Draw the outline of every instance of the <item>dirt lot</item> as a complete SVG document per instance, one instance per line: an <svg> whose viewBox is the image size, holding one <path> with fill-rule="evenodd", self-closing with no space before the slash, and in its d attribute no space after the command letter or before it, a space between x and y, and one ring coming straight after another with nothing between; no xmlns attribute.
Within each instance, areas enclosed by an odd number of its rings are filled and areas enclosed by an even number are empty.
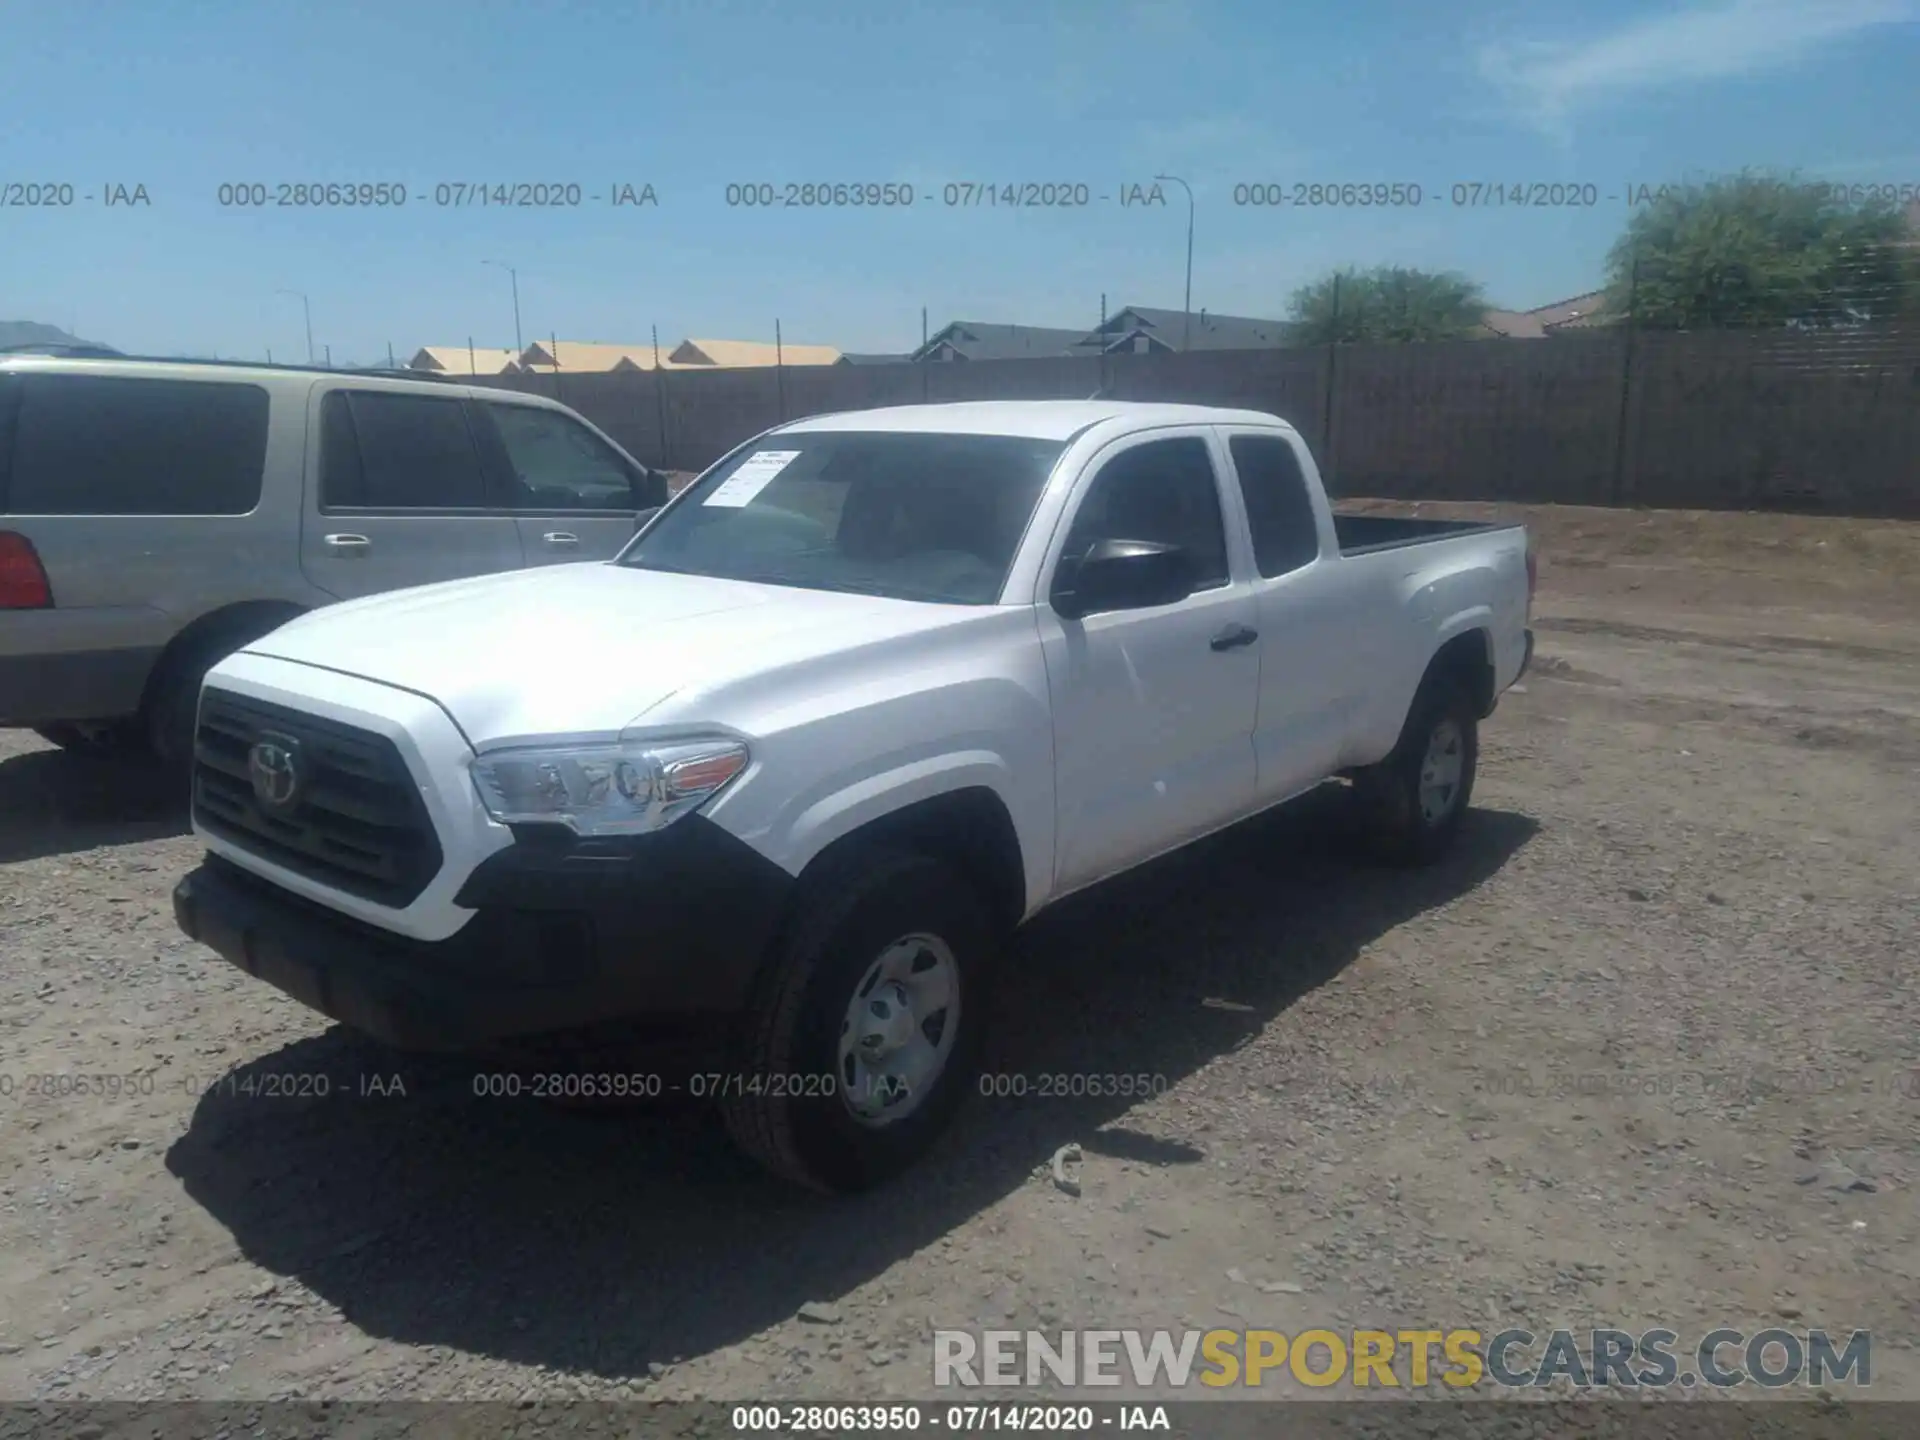
<svg viewBox="0 0 1920 1440"><path fill-rule="evenodd" d="M1626 1327L1871 1329L1876 1394L1920 1397L1920 998L1920 525L1540 509L1539 665L1486 727L1476 810L1449 862L1411 877L1359 867L1323 842L1339 795L1323 793L1046 917L1023 938L1001 1005L991 1070L1014 1076L1151 1075L1152 1099L980 1098L932 1162L887 1191L836 1204L772 1189L696 1109L601 1115L473 1096L470 1069L394 1058L320 1022L177 935L166 893L198 854L179 813L137 780L5 735L0 743L0 1398L929 1395L933 1326ZM1054 1186L1046 1161L1068 1141L1083 1147L1077 1196ZM326 1098L264 1095L272 1076L327 1076ZM83 1078L94 1094L27 1095L42 1075Z"/></svg>

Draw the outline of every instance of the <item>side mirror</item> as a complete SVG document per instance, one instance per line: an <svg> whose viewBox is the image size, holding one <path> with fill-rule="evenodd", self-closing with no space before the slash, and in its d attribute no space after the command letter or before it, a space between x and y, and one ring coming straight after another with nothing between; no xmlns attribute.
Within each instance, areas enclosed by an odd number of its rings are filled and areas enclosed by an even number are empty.
<svg viewBox="0 0 1920 1440"><path fill-rule="evenodd" d="M1152 607L1175 603L1192 595L1195 583L1194 566L1187 552L1179 547L1145 541L1106 538L1092 545L1069 573L1061 576L1052 598L1053 607L1064 619L1077 620L1094 613Z"/></svg>
<svg viewBox="0 0 1920 1440"><path fill-rule="evenodd" d="M636 534L647 525L658 512L661 507L656 505L638 510L635 515L634 530Z"/></svg>
<svg viewBox="0 0 1920 1440"><path fill-rule="evenodd" d="M629 487L634 506L637 511L655 510L665 505L669 497L666 475L645 466L636 466L629 474Z"/></svg>

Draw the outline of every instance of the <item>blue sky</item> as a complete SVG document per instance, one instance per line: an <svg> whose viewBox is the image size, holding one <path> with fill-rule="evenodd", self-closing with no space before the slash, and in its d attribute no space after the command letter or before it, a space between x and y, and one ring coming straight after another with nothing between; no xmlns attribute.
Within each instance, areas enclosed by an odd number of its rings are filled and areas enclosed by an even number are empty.
<svg viewBox="0 0 1920 1440"><path fill-rule="evenodd" d="M1341 264L1400 263L1468 272L1498 305L1533 306L1590 289L1627 214L1627 189L1753 166L1857 183L1920 184L1920 0L1357 0L1309 7L1264 0L1045 0L614 3L232 3L11 0L1 9L0 182L145 186L148 207L0 208L0 318L44 320L134 351L302 358L301 290L311 298L315 342L343 364L433 343L513 343L507 262L518 267L525 336L671 343L682 337L771 338L895 351L951 318L1090 327L1101 303L1181 306L1187 213L1177 185L1164 206L1120 206L1122 189L1167 172L1190 181L1196 201L1194 308L1277 317L1292 289ZM404 183L404 209L243 212L218 205L221 183L303 181ZM433 205L434 186L458 181L579 183L585 196L651 183L657 206L513 210ZM910 183L916 203L884 212L729 208L729 181ZM1236 184L1419 184L1422 205L1381 210L1235 206ZM964 181L1086 183L1092 205L1053 211L946 207L943 186ZM1595 209L1454 208L1453 184L1593 184Z"/></svg>

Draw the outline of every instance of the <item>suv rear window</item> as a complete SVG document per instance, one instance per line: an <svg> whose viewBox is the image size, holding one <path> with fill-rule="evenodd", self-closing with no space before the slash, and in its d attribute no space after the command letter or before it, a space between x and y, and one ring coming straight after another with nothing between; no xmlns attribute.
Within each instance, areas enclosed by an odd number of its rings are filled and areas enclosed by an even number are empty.
<svg viewBox="0 0 1920 1440"><path fill-rule="evenodd" d="M239 515L251 512L260 500L270 405L266 390L252 384L77 375L29 374L18 377L20 389L8 464L0 464L0 508L13 515Z"/></svg>

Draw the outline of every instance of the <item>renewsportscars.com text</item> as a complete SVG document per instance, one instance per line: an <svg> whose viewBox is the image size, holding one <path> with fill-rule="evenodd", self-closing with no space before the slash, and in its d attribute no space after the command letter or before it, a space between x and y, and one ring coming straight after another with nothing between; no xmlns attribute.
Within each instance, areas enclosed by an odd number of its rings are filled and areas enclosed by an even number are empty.
<svg viewBox="0 0 1920 1440"><path fill-rule="evenodd" d="M1676 1331L1659 1327L1637 1332L1598 1326L1587 1330L1558 1329L1542 1334L1516 1328L1489 1334L1478 1329L1304 1330L1292 1335L1271 1329L1020 1331L937 1330L934 1334L934 1384L941 1388L1044 1386L1251 1387L1292 1379L1309 1387L1350 1386L1421 1389L1435 1382L1450 1387L1542 1388L1559 1382L1582 1388L1651 1389L1870 1385L1871 1335L1856 1329L1837 1342L1825 1329L1713 1329L1687 1345Z"/></svg>

